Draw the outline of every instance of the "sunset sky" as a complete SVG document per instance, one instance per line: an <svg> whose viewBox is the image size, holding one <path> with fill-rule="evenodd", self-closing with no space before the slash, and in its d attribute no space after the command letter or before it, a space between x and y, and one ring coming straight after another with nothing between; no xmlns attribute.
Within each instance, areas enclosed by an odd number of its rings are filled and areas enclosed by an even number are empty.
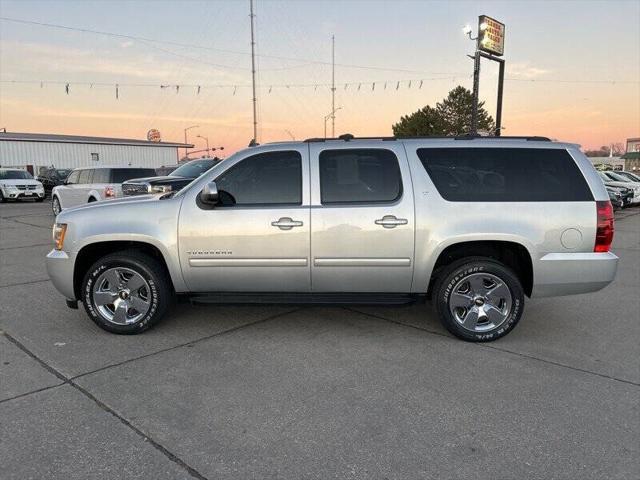
<svg viewBox="0 0 640 480"><path fill-rule="evenodd" d="M258 54L259 142L323 136L324 116L331 111L331 34L336 38L336 106L343 107L336 113L336 134L391 135L391 125L403 115L440 100L457 84L471 89L473 43L461 31L465 24L475 25L479 14L487 14L506 24L505 56L507 68L503 115L504 135L542 135L578 143L587 149L640 136L640 1L487 2L257 1L256 21ZM189 132L189 142L205 147L198 134L209 138L211 146L223 145L229 152L245 146L252 137L249 0L220 2L164 1L0 1L0 17L67 26L125 35L120 37L0 20L0 127L12 131L143 138L151 127L160 130L163 140L182 141L184 127L200 125ZM494 116L497 67L484 61L480 94Z"/></svg>

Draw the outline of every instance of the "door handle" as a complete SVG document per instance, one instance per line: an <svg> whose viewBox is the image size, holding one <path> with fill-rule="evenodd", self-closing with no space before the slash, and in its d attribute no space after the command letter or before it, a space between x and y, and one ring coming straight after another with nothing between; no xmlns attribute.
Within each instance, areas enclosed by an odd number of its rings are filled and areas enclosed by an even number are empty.
<svg viewBox="0 0 640 480"><path fill-rule="evenodd" d="M282 230L289 230L294 227L298 227L303 226L303 222L301 221L294 220L289 217L283 217L278 220L271 222L271 225L279 228Z"/></svg>
<svg viewBox="0 0 640 480"><path fill-rule="evenodd" d="M383 226L385 228L394 228L399 225L406 225L409 221L406 219L398 218L393 215L386 215L381 219L375 220L375 224Z"/></svg>

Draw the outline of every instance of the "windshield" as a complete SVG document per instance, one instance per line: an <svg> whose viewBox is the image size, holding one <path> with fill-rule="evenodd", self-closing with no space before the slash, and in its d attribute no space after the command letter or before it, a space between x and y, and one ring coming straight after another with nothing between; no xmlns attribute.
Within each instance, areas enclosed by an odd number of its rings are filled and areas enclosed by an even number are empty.
<svg viewBox="0 0 640 480"><path fill-rule="evenodd" d="M245 150L241 150L228 157L223 161L217 160L214 166L209 171L208 175L206 175L210 180L216 178L217 173L220 169L222 165L228 165L234 163L235 159L242 156L246 155ZM192 186L200 181L204 181L197 178L191 182L178 191L173 195L177 196L181 196L185 194Z"/></svg>
<svg viewBox="0 0 640 480"><path fill-rule="evenodd" d="M71 172L73 170L69 169L59 169L56 171L59 178L62 179L66 179Z"/></svg>
<svg viewBox="0 0 640 480"><path fill-rule="evenodd" d="M22 170L9 170L1 171L0 169L0 180L11 180L32 179L33 177L29 172Z"/></svg>
<svg viewBox="0 0 640 480"><path fill-rule="evenodd" d="M191 161L181 166L169 174L169 176L191 178L196 178L203 174L218 163L219 163L219 160L209 159L204 160L197 160Z"/></svg>

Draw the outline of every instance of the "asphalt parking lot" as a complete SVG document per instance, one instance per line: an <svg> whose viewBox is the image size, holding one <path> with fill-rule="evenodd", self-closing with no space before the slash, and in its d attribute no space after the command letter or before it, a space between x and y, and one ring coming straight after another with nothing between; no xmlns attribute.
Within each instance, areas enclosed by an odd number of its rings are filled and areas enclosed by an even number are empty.
<svg viewBox="0 0 640 480"><path fill-rule="evenodd" d="M528 301L521 324L507 337L491 344L466 344L446 334L428 305L398 307L178 306L158 327L141 336L115 336L98 329L81 310L70 310L48 280L43 259L52 246L50 203L0 204L0 428L0 479L179 478L235 479L264 478L407 479L411 478L472 479L637 479L640 472L640 207L618 213L613 251L622 258L615 283L602 291L589 295Z"/></svg>

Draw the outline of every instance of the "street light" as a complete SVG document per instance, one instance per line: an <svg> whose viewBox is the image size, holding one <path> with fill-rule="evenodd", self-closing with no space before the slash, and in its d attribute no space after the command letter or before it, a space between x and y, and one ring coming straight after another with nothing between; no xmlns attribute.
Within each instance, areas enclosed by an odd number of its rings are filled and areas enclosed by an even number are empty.
<svg viewBox="0 0 640 480"><path fill-rule="evenodd" d="M194 128L199 128L199 126L198 125L194 125L184 129L184 142L186 146L187 142L187 131ZM185 146L185 153L185 157L188 157L188 147Z"/></svg>
<svg viewBox="0 0 640 480"><path fill-rule="evenodd" d="M207 154L209 154L209 144L208 137L203 136L201 135L197 135L198 138L201 138L205 140L207 148Z"/></svg>
<svg viewBox="0 0 640 480"><path fill-rule="evenodd" d="M335 109L324 117L324 136L325 140L327 138L327 134L326 129L327 120L333 117L338 110L342 109L342 106L336 108Z"/></svg>

